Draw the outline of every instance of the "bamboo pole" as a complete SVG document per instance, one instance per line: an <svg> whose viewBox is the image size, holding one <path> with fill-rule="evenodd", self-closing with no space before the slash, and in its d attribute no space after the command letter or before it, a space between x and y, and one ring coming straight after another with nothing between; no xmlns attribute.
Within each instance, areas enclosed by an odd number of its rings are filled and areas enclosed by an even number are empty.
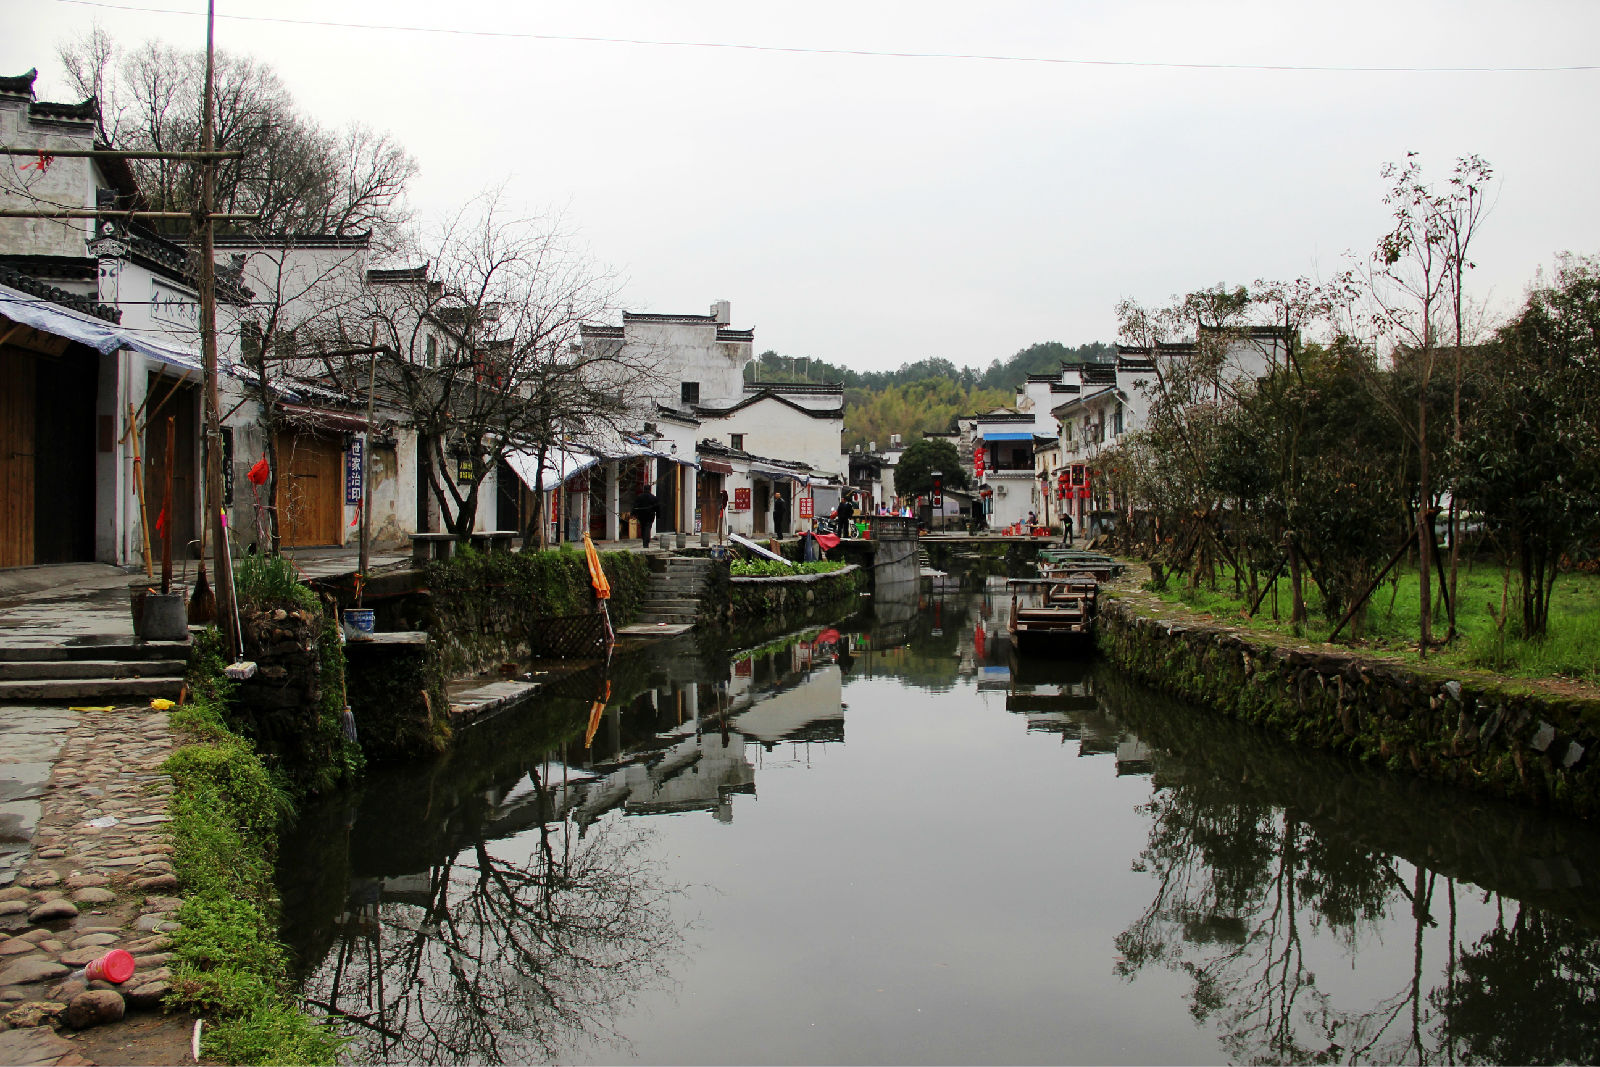
<svg viewBox="0 0 1600 1067"><path fill-rule="evenodd" d="M148 211L105 209L79 209L35 210L0 208L0 218L81 219L122 219L126 220L145 219L193 220L196 213L175 211ZM259 214L247 213L213 213L208 210L204 214L206 221L256 221L260 218ZM214 168L214 164L206 165Z"/></svg>
<svg viewBox="0 0 1600 1067"><path fill-rule="evenodd" d="M142 539L142 553L147 578L154 578L152 563L142 471L142 461L136 419L136 411L133 404L129 402L129 431L132 435L133 453L133 474L135 491L139 506L140 524Z"/></svg>
<svg viewBox="0 0 1600 1067"><path fill-rule="evenodd" d="M205 521L216 524L211 529L214 571L216 584L218 624L229 644L242 650L242 636L237 631L233 570L225 530L226 516L224 510L216 327L214 222L213 217L216 160L208 159L202 165L201 202L197 217L202 242L199 268L200 326L205 386ZM215 0L208 0L202 127L202 151L208 153L214 150L214 36Z"/></svg>
<svg viewBox="0 0 1600 1067"><path fill-rule="evenodd" d="M152 159L184 161L199 161L243 158L244 152L237 150L219 150L210 152L192 151L128 150L104 149L61 149L46 147L22 147L0 146L0 155L30 157L42 155L46 157L63 158Z"/></svg>
<svg viewBox="0 0 1600 1067"><path fill-rule="evenodd" d="M173 517L172 508L173 486L173 472L176 446L175 417L168 415L166 425L162 514L164 518L160 532L161 538L161 589L163 596L171 592L172 571L171 536Z"/></svg>

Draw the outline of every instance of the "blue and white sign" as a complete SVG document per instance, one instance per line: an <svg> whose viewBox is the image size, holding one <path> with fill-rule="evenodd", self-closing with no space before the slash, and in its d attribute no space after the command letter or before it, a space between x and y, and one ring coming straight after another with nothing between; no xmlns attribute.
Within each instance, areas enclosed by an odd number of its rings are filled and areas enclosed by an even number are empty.
<svg viewBox="0 0 1600 1067"><path fill-rule="evenodd" d="M360 504L363 498L364 486L364 438L356 437L351 442L347 453L346 474L346 493L345 504L350 505Z"/></svg>

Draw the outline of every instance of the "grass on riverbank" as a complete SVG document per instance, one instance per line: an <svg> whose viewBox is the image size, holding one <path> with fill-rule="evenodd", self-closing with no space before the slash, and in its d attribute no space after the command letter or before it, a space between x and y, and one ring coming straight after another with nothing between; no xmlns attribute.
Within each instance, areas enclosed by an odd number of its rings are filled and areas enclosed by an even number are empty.
<svg viewBox="0 0 1600 1067"><path fill-rule="evenodd" d="M189 680L192 701L172 714L172 724L189 742L173 753L164 766L176 785L169 810L175 869L185 901L177 916L183 928L174 934L174 1002L205 1017L203 1054L229 1064L333 1064L344 1043L336 1031L304 1014L289 992L287 956L277 937L272 864L280 822L290 814L291 804L248 742L227 728L224 712L227 695L219 644L213 630L195 657Z"/></svg>
<svg viewBox="0 0 1600 1067"><path fill-rule="evenodd" d="M1525 678L1559 677L1600 685L1600 576L1567 572L1558 577L1552 597L1548 635L1542 640L1526 640L1520 634L1516 579L1506 589L1504 572L1492 563L1463 563L1458 576L1458 639L1429 655L1430 664L1490 670ZM1338 619L1325 616L1320 591L1309 580L1306 585L1309 619L1297 634L1287 622L1291 601L1288 577L1280 577L1263 598L1254 618L1244 617L1247 601L1235 593L1231 572L1219 574L1214 590L1205 583L1192 591L1183 587L1183 579L1175 576L1159 596L1251 629L1289 634L1313 641L1325 641ZM1355 645L1416 661L1419 635L1417 571L1413 568L1381 584L1369 602L1365 628ZM1446 622L1435 584L1434 634L1442 638ZM1503 589L1510 618L1501 636L1492 613L1500 610ZM1348 625L1338 640L1351 641Z"/></svg>

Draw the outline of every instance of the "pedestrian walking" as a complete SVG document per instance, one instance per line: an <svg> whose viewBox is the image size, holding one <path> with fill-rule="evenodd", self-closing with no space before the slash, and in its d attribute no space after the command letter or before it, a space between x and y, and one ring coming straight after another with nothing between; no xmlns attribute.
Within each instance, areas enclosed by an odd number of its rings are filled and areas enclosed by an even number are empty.
<svg viewBox="0 0 1600 1067"><path fill-rule="evenodd" d="M772 506L773 525L775 536L780 539L784 538L788 531L790 515L790 504L783 490L779 489L775 493Z"/></svg>
<svg viewBox="0 0 1600 1067"><path fill-rule="evenodd" d="M636 494L631 513L638 520L643 547L648 549L651 545L652 533L659 506L657 499L647 486Z"/></svg>

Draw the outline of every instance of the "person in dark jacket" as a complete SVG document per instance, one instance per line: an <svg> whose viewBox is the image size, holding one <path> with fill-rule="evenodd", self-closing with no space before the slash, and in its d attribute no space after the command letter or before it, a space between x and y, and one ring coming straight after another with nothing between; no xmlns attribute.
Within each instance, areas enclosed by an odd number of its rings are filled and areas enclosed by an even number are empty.
<svg viewBox="0 0 1600 1067"><path fill-rule="evenodd" d="M787 536L790 516L790 506L789 501L783 490L779 489L775 493L772 505L772 512L774 533L777 538L781 539Z"/></svg>
<svg viewBox="0 0 1600 1067"><path fill-rule="evenodd" d="M854 537L854 528L852 522L855 511L855 505L850 495L844 495L837 506L838 526L838 534L842 537Z"/></svg>
<svg viewBox="0 0 1600 1067"><path fill-rule="evenodd" d="M651 545L652 532L659 507L657 497L647 488L643 488L637 493L631 510L634 517L638 520L643 547L648 549Z"/></svg>

